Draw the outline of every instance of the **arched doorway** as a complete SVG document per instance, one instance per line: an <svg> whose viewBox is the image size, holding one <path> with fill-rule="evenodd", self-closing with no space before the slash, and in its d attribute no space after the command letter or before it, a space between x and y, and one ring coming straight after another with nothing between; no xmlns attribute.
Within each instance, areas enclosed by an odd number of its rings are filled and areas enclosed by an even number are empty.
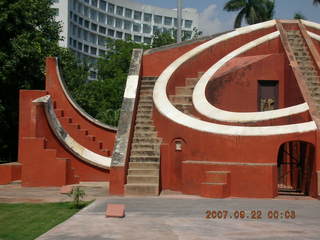
<svg viewBox="0 0 320 240"><path fill-rule="evenodd" d="M311 180L312 171L314 162L314 146L309 143L301 141L290 141L292 142L287 142L281 145L279 149L277 165L278 167L278 193L288 195L309 195Z"/></svg>

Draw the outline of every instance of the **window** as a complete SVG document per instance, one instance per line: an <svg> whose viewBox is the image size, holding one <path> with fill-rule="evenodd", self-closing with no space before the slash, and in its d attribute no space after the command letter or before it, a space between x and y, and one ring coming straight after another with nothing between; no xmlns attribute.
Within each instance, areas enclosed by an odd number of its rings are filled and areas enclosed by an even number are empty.
<svg viewBox="0 0 320 240"><path fill-rule="evenodd" d="M78 21L78 17L75 13L73 16L73 19L76 23Z"/></svg>
<svg viewBox="0 0 320 240"><path fill-rule="evenodd" d="M89 8L86 6L84 6L84 15L87 17L89 17Z"/></svg>
<svg viewBox="0 0 320 240"><path fill-rule="evenodd" d="M177 27L178 22L176 17L175 19L174 17L174 26ZM183 26L183 20L181 18L181 26Z"/></svg>
<svg viewBox="0 0 320 240"><path fill-rule="evenodd" d="M120 16L123 16L123 12L124 8L119 6L117 6L116 10L116 14Z"/></svg>
<svg viewBox="0 0 320 240"><path fill-rule="evenodd" d="M70 11L70 19L74 18L73 17L73 13L74 12Z"/></svg>
<svg viewBox="0 0 320 240"><path fill-rule="evenodd" d="M90 71L90 73L89 74L91 79L96 79L97 77L97 73L94 71ZM90 59L92 60L90 62L94 63L94 59Z"/></svg>
<svg viewBox="0 0 320 240"><path fill-rule="evenodd" d="M73 40L70 36L69 41L69 45L72 45Z"/></svg>
<svg viewBox="0 0 320 240"><path fill-rule="evenodd" d="M99 8L105 11L106 10L106 6L107 4L105 0L100 0Z"/></svg>
<svg viewBox="0 0 320 240"><path fill-rule="evenodd" d="M78 13L83 14L83 5L80 3L78 3Z"/></svg>
<svg viewBox="0 0 320 240"><path fill-rule="evenodd" d="M97 48L93 47L90 47L90 53L94 55L96 55L97 51Z"/></svg>
<svg viewBox="0 0 320 240"><path fill-rule="evenodd" d="M78 42L78 49L82 51L82 43L80 42Z"/></svg>
<svg viewBox="0 0 320 240"><path fill-rule="evenodd" d="M151 38L147 37L144 37L144 43L149 44L151 44Z"/></svg>
<svg viewBox="0 0 320 240"><path fill-rule="evenodd" d="M52 8L54 13L54 16L59 16L59 9L57 8Z"/></svg>
<svg viewBox="0 0 320 240"><path fill-rule="evenodd" d="M111 29L108 29L108 36L114 37L114 33L115 31Z"/></svg>
<svg viewBox="0 0 320 240"><path fill-rule="evenodd" d="M125 40L132 40L132 35L127 33L125 33Z"/></svg>
<svg viewBox="0 0 320 240"><path fill-rule="evenodd" d="M83 31L83 37L85 41L88 41L88 31L84 30Z"/></svg>
<svg viewBox="0 0 320 240"><path fill-rule="evenodd" d="M152 18L152 14L144 13L144 21L147 22L151 22Z"/></svg>
<svg viewBox="0 0 320 240"><path fill-rule="evenodd" d="M70 25L72 30L72 35L75 36L76 36L77 27L73 24Z"/></svg>
<svg viewBox="0 0 320 240"><path fill-rule="evenodd" d="M137 20L141 20L142 14L142 12L138 11L134 11L134 19Z"/></svg>
<svg viewBox="0 0 320 240"><path fill-rule="evenodd" d="M93 31L97 31L97 26L98 28L97 24L91 23L91 28Z"/></svg>
<svg viewBox="0 0 320 240"><path fill-rule="evenodd" d="M141 42L141 36L135 35L134 37L134 41L137 42Z"/></svg>
<svg viewBox="0 0 320 240"><path fill-rule="evenodd" d="M191 39L192 35L192 31L183 31L183 35L186 40L187 40Z"/></svg>
<svg viewBox="0 0 320 240"><path fill-rule="evenodd" d="M89 0L83 0L88 4L89 4Z"/></svg>
<svg viewBox="0 0 320 240"><path fill-rule="evenodd" d="M161 30L161 28L157 26L153 26L153 34L157 33L161 33L162 28Z"/></svg>
<svg viewBox="0 0 320 240"><path fill-rule="evenodd" d="M154 22L157 24L162 24L162 16L156 15L154 15Z"/></svg>
<svg viewBox="0 0 320 240"><path fill-rule="evenodd" d="M116 28L120 28L121 30L122 26L122 20L117 18L116 19L115 24L116 22L115 26Z"/></svg>
<svg viewBox="0 0 320 240"><path fill-rule="evenodd" d="M107 24L111 26L115 25L114 24L114 17L108 15L107 18Z"/></svg>
<svg viewBox="0 0 320 240"><path fill-rule="evenodd" d="M105 24L106 19L106 15L102 13L99 12L99 22Z"/></svg>
<svg viewBox="0 0 320 240"><path fill-rule="evenodd" d="M88 45L84 45L84 52L88 53L89 51L89 46Z"/></svg>
<svg viewBox="0 0 320 240"><path fill-rule="evenodd" d="M104 56L105 55L105 51L100 49L99 50L99 56Z"/></svg>
<svg viewBox="0 0 320 240"><path fill-rule="evenodd" d="M97 0L91 0L91 2L92 6L97 7Z"/></svg>
<svg viewBox="0 0 320 240"><path fill-rule="evenodd" d="M106 41L105 37L101 36L98 36L98 45L105 47L106 43Z"/></svg>
<svg viewBox="0 0 320 240"><path fill-rule="evenodd" d="M75 40L73 40L73 47L77 48L76 47L77 45L77 41Z"/></svg>
<svg viewBox="0 0 320 240"><path fill-rule="evenodd" d="M106 34L106 28L101 26L99 26L99 33Z"/></svg>
<svg viewBox="0 0 320 240"><path fill-rule="evenodd" d="M117 31L116 34L116 38L122 39L123 35L123 32L121 32Z"/></svg>
<svg viewBox="0 0 320 240"><path fill-rule="evenodd" d="M78 28L77 35L78 38L82 38L82 29L80 28Z"/></svg>
<svg viewBox="0 0 320 240"><path fill-rule="evenodd" d="M143 33L151 33L151 26L147 24L143 24Z"/></svg>
<svg viewBox="0 0 320 240"><path fill-rule="evenodd" d="M80 25L83 25L83 18L79 17L78 22Z"/></svg>
<svg viewBox="0 0 320 240"><path fill-rule="evenodd" d="M89 28L89 21L87 20L85 20L84 25L86 28Z"/></svg>
<svg viewBox="0 0 320 240"><path fill-rule="evenodd" d="M114 4L110 4L109 2L108 7L108 12L114 14L114 10L115 6Z"/></svg>
<svg viewBox="0 0 320 240"><path fill-rule="evenodd" d="M135 23L133 25L133 31L136 32L141 32L141 24Z"/></svg>
<svg viewBox="0 0 320 240"><path fill-rule="evenodd" d="M130 18L132 18L132 10L131 9L127 9L126 7L125 12L125 17Z"/></svg>
<svg viewBox="0 0 320 240"><path fill-rule="evenodd" d="M59 0L53 0L53 3L59 3Z"/></svg>
<svg viewBox="0 0 320 240"><path fill-rule="evenodd" d="M95 34L91 33L90 34L90 42L94 44L96 44L97 38L97 36Z"/></svg>
<svg viewBox="0 0 320 240"><path fill-rule="evenodd" d="M125 20L124 21L124 29L130 31L131 31L132 26L132 22Z"/></svg>
<svg viewBox="0 0 320 240"><path fill-rule="evenodd" d="M97 21L97 14L96 10L92 9L90 9L90 19L95 20L93 21Z"/></svg>
<svg viewBox="0 0 320 240"><path fill-rule="evenodd" d="M165 17L164 24L167 25L172 25L172 18L170 17Z"/></svg>
<svg viewBox="0 0 320 240"><path fill-rule="evenodd" d="M191 28L192 26L192 20L185 20L185 28Z"/></svg>

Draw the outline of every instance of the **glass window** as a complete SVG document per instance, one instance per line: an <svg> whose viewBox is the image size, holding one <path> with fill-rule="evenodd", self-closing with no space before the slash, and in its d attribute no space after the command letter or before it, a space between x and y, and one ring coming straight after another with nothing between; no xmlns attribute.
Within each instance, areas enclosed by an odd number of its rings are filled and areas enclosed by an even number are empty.
<svg viewBox="0 0 320 240"><path fill-rule="evenodd" d="M116 34L116 38L122 39L123 35L123 32L121 32L117 31Z"/></svg>
<svg viewBox="0 0 320 240"><path fill-rule="evenodd" d="M77 45L77 41L75 40L73 40L73 47L77 48L76 47Z"/></svg>
<svg viewBox="0 0 320 240"><path fill-rule="evenodd" d="M116 10L116 14L120 16L124 16L123 15L124 8L119 6L117 6Z"/></svg>
<svg viewBox="0 0 320 240"><path fill-rule="evenodd" d="M106 15L102 13L99 12L99 22L105 24L106 19Z"/></svg>
<svg viewBox="0 0 320 240"><path fill-rule="evenodd" d="M105 55L105 51L100 49L99 50L99 56L104 56Z"/></svg>
<svg viewBox="0 0 320 240"><path fill-rule="evenodd" d="M70 36L69 41L69 45L72 45L73 40Z"/></svg>
<svg viewBox="0 0 320 240"><path fill-rule="evenodd" d="M115 26L116 28L120 28L121 30L122 26L122 20L117 18L116 19L115 24L116 22Z"/></svg>
<svg viewBox="0 0 320 240"><path fill-rule="evenodd" d="M78 16L75 14L73 15L73 19L76 23L78 19Z"/></svg>
<svg viewBox="0 0 320 240"><path fill-rule="evenodd" d="M85 0L86 3L89 4L89 0Z"/></svg>
<svg viewBox="0 0 320 240"><path fill-rule="evenodd" d="M97 36L95 34L91 33L90 34L90 42L94 44L96 44L97 38Z"/></svg>
<svg viewBox="0 0 320 240"><path fill-rule="evenodd" d="M97 73L94 71L90 71L90 73L89 74L91 79L96 79L97 77ZM91 59L90 61L93 65L95 61L94 60L94 59Z"/></svg>
<svg viewBox="0 0 320 240"><path fill-rule="evenodd" d="M183 31L183 35L187 40L190 39L191 39L192 35L192 31Z"/></svg>
<svg viewBox="0 0 320 240"><path fill-rule="evenodd" d="M153 26L153 34L157 33L161 33L162 28L161 30L161 28L157 26Z"/></svg>
<svg viewBox="0 0 320 240"><path fill-rule="evenodd" d="M91 23L91 28L93 31L97 31L97 26L98 28L97 24Z"/></svg>
<svg viewBox="0 0 320 240"><path fill-rule="evenodd" d="M106 34L106 28L101 26L99 26L99 33Z"/></svg>
<svg viewBox="0 0 320 240"><path fill-rule="evenodd" d="M77 1L75 0L73 2L73 10L76 10Z"/></svg>
<svg viewBox="0 0 320 240"><path fill-rule="evenodd" d="M185 28L191 28L192 26L192 20L185 20Z"/></svg>
<svg viewBox="0 0 320 240"><path fill-rule="evenodd" d="M78 28L77 35L78 38L82 38L82 29L80 28Z"/></svg>
<svg viewBox="0 0 320 240"><path fill-rule="evenodd" d="M104 46L106 45L106 41L105 37L101 36L98 36L98 45L105 47Z"/></svg>
<svg viewBox="0 0 320 240"><path fill-rule="evenodd" d="M129 20L124 20L124 29L130 31L131 31L132 26L132 22L128 21Z"/></svg>
<svg viewBox="0 0 320 240"><path fill-rule="evenodd" d="M78 49L82 51L82 43L80 42L78 42Z"/></svg>
<svg viewBox="0 0 320 240"><path fill-rule="evenodd" d="M107 4L105 0L100 0L99 7L101 9L105 11L106 10L106 6Z"/></svg>
<svg viewBox="0 0 320 240"><path fill-rule="evenodd" d="M151 38L147 37L144 37L144 43L149 44L151 44Z"/></svg>
<svg viewBox="0 0 320 240"><path fill-rule="evenodd" d="M164 24L167 25L172 25L172 18L170 17L165 17Z"/></svg>
<svg viewBox="0 0 320 240"><path fill-rule="evenodd" d="M115 25L114 24L114 17L107 15L107 24L111 26Z"/></svg>
<svg viewBox="0 0 320 240"><path fill-rule="evenodd" d="M125 12L125 17L130 18L132 18L132 10L131 9L127 9L126 7Z"/></svg>
<svg viewBox="0 0 320 240"><path fill-rule="evenodd" d="M92 6L97 7L97 0L92 0L91 2Z"/></svg>
<svg viewBox="0 0 320 240"><path fill-rule="evenodd" d="M142 14L142 12L138 11L134 11L134 19L137 20L141 20Z"/></svg>
<svg viewBox="0 0 320 240"><path fill-rule="evenodd" d="M125 33L125 40L132 40L132 35L127 33Z"/></svg>
<svg viewBox="0 0 320 240"><path fill-rule="evenodd" d="M84 6L84 15L87 17L89 17L89 8L86 6Z"/></svg>
<svg viewBox="0 0 320 240"><path fill-rule="evenodd" d="M152 18L152 14L146 13L144 13L144 21L147 22L151 22Z"/></svg>
<svg viewBox="0 0 320 240"><path fill-rule="evenodd" d="M111 29L108 29L108 36L114 37L114 33L115 31Z"/></svg>
<svg viewBox="0 0 320 240"><path fill-rule="evenodd" d="M84 30L83 31L83 37L85 41L88 41L88 31Z"/></svg>
<svg viewBox="0 0 320 240"><path fill-rule="evenodd" d="M93 47L90 47L90 53L94 55L96 55L97 51L97 48Z"/></svg>
<svg viewBox="0 0 320 240"><path fill-rule="evenodd" d="M73 24L71 24L72 31L72 35L75 36L76 36L77 27Z"/></svg>
<svg viewBox="0 0 320 240"><path fill-rule="evenodd" d="M85 20L84 25L86 28L89 28L89 21L87 20Z"/></svg>
<svg viewBox="0 0 320 240"><path fill-rule="evenodd" d="M83 18L79 17L78 22L80 25L83 25Z"/></svg>
<svg viewBox="0 0 320 240"><path fill-rule="evenodd" d="M74 18L73 17L73 13L74 12L70 11L70 19Z"/></svg>
<svg viewBox="0 0 320 240"><path fill-rule="evenodd" d="M114 4L110 4L109 2L108 7L108 12L114 14L115 5Z"/></svg>
<svg viewBox="0 0 320 240"><path fill-rule="evenodd" d="M178 24L177 18L174 18L174 26L177 27L177 22ZM183 20L181 18L181 26L183 26Z"/></svg>
<svg viewBox="0 0 320 240"><path fill-rule="evenodd" d="M135 35L134 36L134 41L137 42L141 42L141 36Z"/></svg>
<svg viewBox="0 0 320 240"><path fill-rule="evenodd" d="M59 3L59 0L53 0L53 3Z"/></svg>
<svg viewBox="0 0 320 240"><path fill-rule="evenodd" d="M141 24L135 23L133 25L133 31L136 32L141 32Z"/></svg>
<svg viewBox="0 0 320 240"><path fill-rule="evenodd" d="M97 21L97 11L93 9L90 9L90 18L95 21Z"/></svg>
<svg viewBox="0 0 320 240"><path fill-rule="evenodd" d="M162 24L162 16L158 15L154 15L154 22L157 24Z"/></svg>
<svg viewBox="0 0 320 240"><path fill-rule="evenodd" d="M84 52L88 53L89 51L89 46L88 45L84 45Z"/></svg>
<svg viewBox="0 0 320 240"><path fill-rule="evenodd" d="M151 26L147 24L143 24L143 33L151 33Z"/></svg>

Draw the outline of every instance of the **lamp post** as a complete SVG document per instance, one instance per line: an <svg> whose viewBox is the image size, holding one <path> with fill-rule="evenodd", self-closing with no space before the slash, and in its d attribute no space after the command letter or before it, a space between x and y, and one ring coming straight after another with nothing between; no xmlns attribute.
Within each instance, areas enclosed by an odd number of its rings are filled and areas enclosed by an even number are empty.
<svg viewBox="0 0 320 240"><path fill-rule="evenodd" d="M181 24L182 18L182 0L177 0L177 43L180 43L182 40L182 33L181 28L182 28Z"/></svg>

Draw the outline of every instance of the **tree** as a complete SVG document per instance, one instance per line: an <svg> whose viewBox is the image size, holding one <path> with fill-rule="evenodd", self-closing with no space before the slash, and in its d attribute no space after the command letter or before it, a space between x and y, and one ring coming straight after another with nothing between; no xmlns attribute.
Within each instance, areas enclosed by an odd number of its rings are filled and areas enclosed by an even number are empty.
<svg viewBox="0 0 320 240"><path fill-rule="evenodd" d="M17 146L19 89L42 89L44 85L44 61L47 56L57 55L59 51L58 42L59 38L60 26L55 20L54 11L51 7L52 0L0 0L0 30L1 34L0 49L0 103L1 107L0 138L0 158L5 158L12 161L16 160Z"/></svg>
<svg viewBox="0 0 320 240"><path fill-rule="evenodd" d="M274 7L275 5L274 0L230 0L225 4L224 9L225 10L229 12L234 11L239 11L234 23L234 27L237 28L241 26L243 20L244 18L249 25L269 20L273 18L274 12Z"/></svg>
<svg viewBox="0 0 320 240"><path fill-rule="evenodd" d="M320 0L313 0L313 4L316 5L320 5Z"/></svg>
<svg viewBox="0 0 320 240"><path fill-rule="evenodd" d="M294 19L298 19L297 20L301 19L306 20L307 18L300 12L296 12L294 15Z"/></svg>

